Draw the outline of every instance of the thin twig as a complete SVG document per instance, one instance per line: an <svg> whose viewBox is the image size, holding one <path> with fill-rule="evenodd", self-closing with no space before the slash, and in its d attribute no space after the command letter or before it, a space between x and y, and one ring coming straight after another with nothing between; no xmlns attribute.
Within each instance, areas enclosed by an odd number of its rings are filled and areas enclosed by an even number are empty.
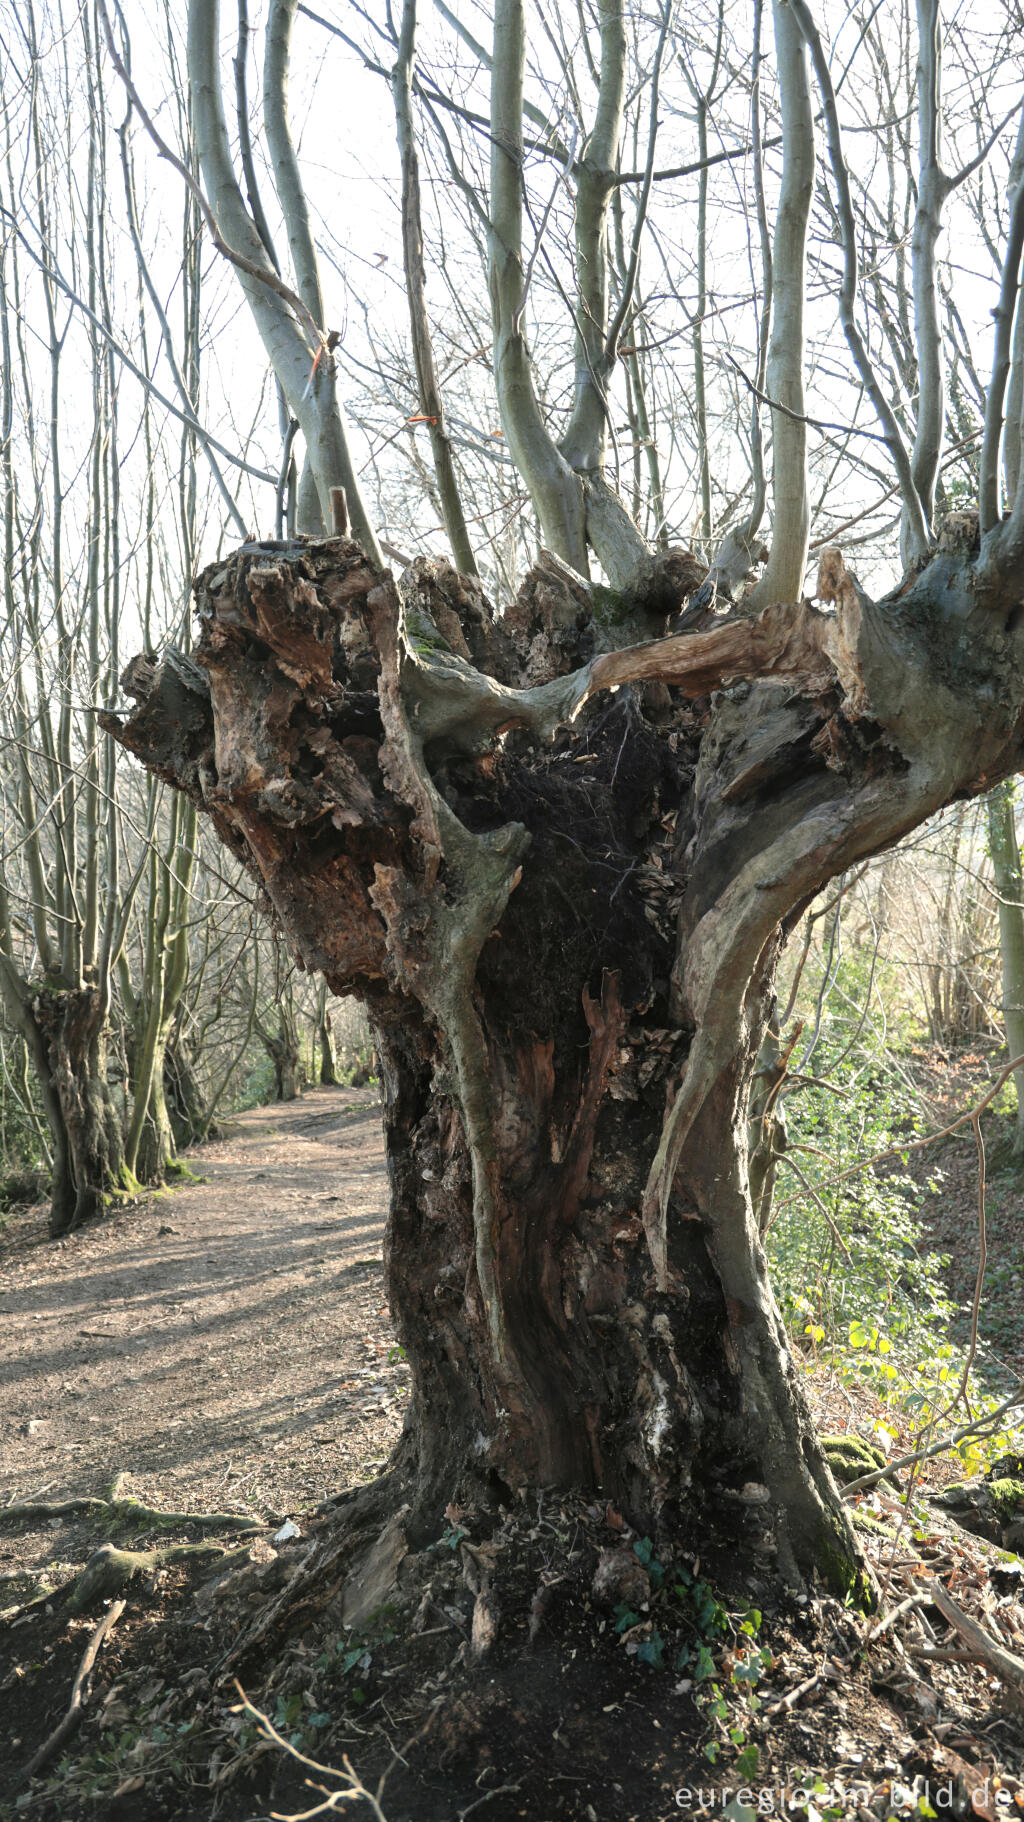
<svg viewBox="0 0 1024 1822"><path fill-rule="evenodd" d="M459 1812L459 1822L465 1822L466 1817L494 1798L504 1794L518 1793L522 1788L520 1784L503 1784L485 1793Z"/></svg>
<svg viewBox="0 0 1024 1822"><path fill-rule="evenodd" d="M817 1206L832 1234L833 1238L847 1259L851 1261L850 1250L827 1206L789 1153L783 1150L779 1155L779 1162L786 1162Z"/></svg>
<svg viewBox="0 0 1024 1822"><path fill-rule="evenodd" d="M328 345L324 329L317 323L299 295L281 279L269 264L261 265L239 252L228 243L221 232L212 208L194 175L161 136L139 96L126 67L117 50L104 0L98 0L100 17L108 50L117 73L148 134L161 157L171 164L197 202L216 249L232 264L284 300L310 334L314 349L322 350Z"/></svg>
<svg viewBox="0 0 1024 1822"><path fill-rule="evenodd" d="M881 1622L867 1634L864 1642L865 1648L876 1641L895 1624L899 1618L927 1602L930 1597L926 1595L916 1592L899 1603L896 1607L892 1608Z"/></svg>
<svg viewBox="0 0 1024 1822"><path fill-rule="evenodd" d="M821 1669L789 1691L782 1697L762 1710L763 1718L790 1711L804 1695L809 1693L821 1683L826 1673Z"/></svg>
<svg viewBox="0 0 1024 1822"><path fill-rule="evenodd" d="M987 1260L986 1187L986 1162L984 1140L981 1130L979 1112L972 1113L972 1125L975 1136L978 1161L978 1176L977 1199L979 1234L979 1254L971 1316L970 1342L958 1392L958 1400L963 1400L969 1416L973 1416L967 1392L970 1373L977 1353L980 1310Z"/></svg>
<svg viewBox="0 0 1024 1822"><path fill-rule="evenodd" d="M820 430L830 430L846 435L856 435L887 444L888 440L885 435L853 424L821 420L795 410L773 398L751 380L739 362L727 352L725 358L734 369L755 398L790 420Z"/></svg>
<svg viewBox="0 0 1024 1822"><path fill-rule="evenodd" d="M832 1181L837 1183L890 1158L896 1158L927 1147L938 1142L982 1114L994 1099L1009 1076L1024 1065L1024 1055L1019 1055L1003 1069L982 1099L971 1109L960 1115L940 1130L923 1138L891 1146L841 1170ZM779 1207L785 1207L799 1198L790 1198Z"/></svg>

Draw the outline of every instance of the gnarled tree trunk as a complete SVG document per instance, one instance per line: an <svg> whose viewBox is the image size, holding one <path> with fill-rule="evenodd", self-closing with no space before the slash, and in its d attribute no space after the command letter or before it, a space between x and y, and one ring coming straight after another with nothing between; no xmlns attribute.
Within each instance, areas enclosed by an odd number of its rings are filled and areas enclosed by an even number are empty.
<svg viewBox="0 0 1024 1822"><path fill-rule="evenodd" d="M176 1148L185 1148L206 1138L218 1136L216 1126L206 1121L204 1099L187 1039L182 1036L176 1024L172 1029L165 1049L163 1063L163 1093Z"/></svg>
<svg viewBox="0 0 1024 1822"><path fill-rule="evenodd" d="M300 1095L303 1083L297 1037L289 1022L282 1016L278 1031L273 1033L260 1026L260 1036L273 1065L275 1086L275 1101L292 1101Z"/></svg>
<svg viewBox="0 0 1024 1822"><path fill-rule="evenodd" d="M106 1010L99 989L87 987L78 989L40 989L31 1000L31 1011L45 1048L51 1093L47 1110L56 1123L50 1221L50 1234L58 1238L99 1213L109 1192L127 1187L120 1123L110 1100L107 1078L107 1035Z"/></svg>
<svg viewBox="0 0 1024 1822"><path fill-rule="evenodd" d="M751 1538L793 1580L817 1570L832 1587L848 1588L859 1572L856 1545L813 1432L770 1287L749 1198L747 1113L751 1079L773 1008L772 976L785 931L831 875L889 844L955 794L982 788L1019 763L1020 653L999 600L974 588L969 555L942 556L895 600L875 608L830 551L819 582L831 613L793 604L714 623L709 631L598 653L577 577L543 560L499 622L474 586L440 563L416 563L397 588L348 543L250 545L199 579L199 670L164 662L128 723L105 719L120 740L198 801L255 875L300 964L366 1001L378 1031L392 1195L386 1254L390 1304L412 1370L414 1394L400 1455L424 1520L462 1492L533 1485L601 1489L645 1529L677 1532L710 1503L719 1535ZM934 633L939 601L950 636Z"/></svg>

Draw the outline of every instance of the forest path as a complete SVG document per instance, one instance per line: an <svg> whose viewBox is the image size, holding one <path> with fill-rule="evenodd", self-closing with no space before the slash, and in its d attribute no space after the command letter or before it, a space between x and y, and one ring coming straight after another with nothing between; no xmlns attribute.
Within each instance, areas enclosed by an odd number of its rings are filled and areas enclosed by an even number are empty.
<svg viewBox="0 0 1024 1822"><path fill-rule="evenodd" d="M387 1194L378 1099L371 1089L316 1089L295 1102L254 1109L232 1118L225 1137L188 1152L185 1162L200 1180L151 1197L55 1243L46 1238L42 1209L18 1214L0 1235L0 1505L43 1496L49 1501L104 1493L115 1473L127 1472L126 1493L167 1509L250 1511L261 1517L295 1512L368 1475L388 1452L400 1429L407 1375L388 1325L381 1258ZM55 1559L75 1561L78 1523L52 1519L31 1534L0 1528L0 1574Z"/></svg>

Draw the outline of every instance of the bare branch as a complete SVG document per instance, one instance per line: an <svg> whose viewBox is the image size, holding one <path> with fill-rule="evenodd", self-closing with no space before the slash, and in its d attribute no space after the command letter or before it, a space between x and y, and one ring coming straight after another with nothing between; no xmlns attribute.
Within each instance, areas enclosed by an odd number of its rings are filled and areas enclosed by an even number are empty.
<svg viewBox="0 0 1024 1822"><path fill-rule="evenodd" d="M191 431L202 443L222 456L240 471L272 486L276 485L276 476L247 462L213 436L199 420L178 406L162 392L113 336L109 329L63 276L55 264L53 254L48 246L42 254L33 248L11 211L0 203L0 215L9 221L20 243L48 280L60 290L98 333L119 361L157 402Z"/></svg>
<svg viewBox="0 0 1024 1822"><path fill-rule="evenodd" d="M419 412L427 421L441 507L456 566L464 575L475 577L478 573L461 501L434 358L428 318L422 232L418 162L412 106L415 54L416 0L405 0L399 46L392 83L402 170L402 239L414 361L417 375Z"/></svg>
<svg viewBox="0 0 1024 1822"><path fill-rule="evenodd" d="M620 336L631 306L639 268L641 238L647 215L654 172L654 155L657 139L659 91L663 53L672 13L672 0L666 0L651 78L649 138L647 162L633 232L629 263L617 311L608 332L606 346L608 358L612 361L616 355Z"/></svg>
<svg viewBox="0 0 1024 1822"><path fill-rule="evenodd" d="M1022 112L1011 176L1015 178L1011 192L1009 222L1001 278L999 300L993 312L995 323L992 375L987 395L979 481L980 528L983 536L996 528L1001 514L999 462L1003 428L1003 408L1011 361L1011 342L1014 318L1019 306L1021 261L1024 250L1024 116ZM1019 516L1014 502L1014 517ZM1019 482L1017 500L1021 498Z"/></svg>
<svg viewBox="0 0 1024 1822"><path fill-rule="evenodd" d="M111 25L104 0L97 1L109 54L124 87L159 155L171 165L196 199L214 244L224 257L241 271L275 293L288 304L308 332L312 348L323 347L326 341L325 331L310 313L297 293L282 280L269 264L252 259L241 253L226 240L202 189L188 168L162 137L141 100L114 42Z"/></svg>
<svg viewBox="0 0 1024 1822"><path fill-rule="evenodd" d="M783 166L773 248L773 318L766 366L767 392L795 415L778 414L773 420L773 504L771 549L766 570L750 595L756 605L797 596L802 586L810 524L807 472L807 439L802 421L804 402L806 247L815 171L814 127L805 52L797 25L783 0L773 0L773 15L783 123Z"/></svg>
<svg viewBox="0 0 1024 1822"><path fill-rule="evenodd" d="M822 98L828 137L830 158L838 201L838 216L844 255L844 269L839 301L840 318L856 366L885 432L885 439L898 476L901 495L906 512L910 545L916 553L929 549L930 532L923 505L912 475L910 457L893 411L879 381L856 321L858 282L857 236L848 173L843 151L835 92L821 40L804 0L783 0L809 49Z"/></svg>

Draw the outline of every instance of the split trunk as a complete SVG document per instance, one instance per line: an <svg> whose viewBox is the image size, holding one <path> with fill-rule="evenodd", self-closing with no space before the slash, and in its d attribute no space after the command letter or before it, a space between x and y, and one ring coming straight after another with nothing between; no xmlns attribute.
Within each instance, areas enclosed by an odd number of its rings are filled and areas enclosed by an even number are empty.
<svg viewBox="0 0 1024 1822"><path fill-rule="evenodd" d="M773 975L785 933L827 879L892 842L954 795L979 790L1019 766L1020 639L1002 602L972 584L972 553L946 553L892 602L868 603L833 551L822 569L823 612L795 603L672 637L652 612L649 642L628 645L644 602L600 605L564 565L544 557L503 617L443 563L420 561L395 585L339 539L247 546L199 579L199 660L136 661L125 680L140 701L130 720L105 724L153 769L189 793L256 877L300 964L366 1001L378 1035L391 1196L386 1259L390 1303L415 1388L399 1456L417 1516L429 1529L454 1497L533 1486L598 1490L651 1534L706 1532L776 1562L791 1582L814 1572L846 1589L858 1574L857 1549L811 1425L760 1250L748 1176L750 1086L774 1010Z"/></svg>

